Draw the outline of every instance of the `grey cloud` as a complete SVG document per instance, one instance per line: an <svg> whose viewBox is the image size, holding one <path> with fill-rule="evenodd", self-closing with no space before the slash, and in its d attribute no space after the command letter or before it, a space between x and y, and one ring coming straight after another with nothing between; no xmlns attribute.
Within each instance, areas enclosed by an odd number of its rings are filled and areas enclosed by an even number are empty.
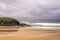
<svg viewBox="0 0 60 40"><path fill-rule="evenodd" d="M0 0L0 16L2 17L6 16L4 17L12 17L17 19L22 22L23 22L27 21L25 22L60 22L60 0Z"/></svg>

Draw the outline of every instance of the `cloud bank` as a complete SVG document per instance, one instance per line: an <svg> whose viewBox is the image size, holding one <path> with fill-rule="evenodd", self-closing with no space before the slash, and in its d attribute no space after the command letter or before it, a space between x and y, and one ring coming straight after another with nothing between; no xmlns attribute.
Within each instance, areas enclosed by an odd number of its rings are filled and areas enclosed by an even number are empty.
<svg viewBox="0 0 60 40"><path fill-rule="evenodd" d="M11 17L15 18L20 21L23 22L34 22L32 23L41 22L54 22L54 23L58 22L56 23L60 22L60 0L0 0L0 17Z"/></svg>

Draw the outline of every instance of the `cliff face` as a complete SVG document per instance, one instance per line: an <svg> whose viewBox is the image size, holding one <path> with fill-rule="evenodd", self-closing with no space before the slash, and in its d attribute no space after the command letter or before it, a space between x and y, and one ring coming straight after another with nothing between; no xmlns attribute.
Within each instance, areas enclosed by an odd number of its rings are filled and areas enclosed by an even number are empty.
<svg viewBox="0 0 60 40"><path fill-rule="evenodd" d="M10 18L0 18L0 26L17 26L21 24L16 20L11 18Z"/></svg>

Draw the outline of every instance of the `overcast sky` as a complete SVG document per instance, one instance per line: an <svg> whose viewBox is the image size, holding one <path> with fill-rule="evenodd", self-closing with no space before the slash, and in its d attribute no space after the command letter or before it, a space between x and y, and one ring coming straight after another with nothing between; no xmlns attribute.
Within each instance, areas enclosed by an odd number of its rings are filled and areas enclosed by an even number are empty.
<svg viewBox="0 0 60 40"><path fill-rule="evenodd" d="M23 22L31 22L35 23L42 22L58 22L56 23L60 22L60 0L0 0L0 17L10 17L15 18L20 21Z"/></svg>

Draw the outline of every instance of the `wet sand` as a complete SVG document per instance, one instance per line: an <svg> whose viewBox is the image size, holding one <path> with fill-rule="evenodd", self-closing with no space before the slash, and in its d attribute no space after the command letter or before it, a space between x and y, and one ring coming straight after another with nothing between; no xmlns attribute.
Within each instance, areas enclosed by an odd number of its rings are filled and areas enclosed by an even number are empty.
<svg viewBox="0 0 60 40"><path fill-rule="evenodd" d="M0 40L60 40L60 28L42 28L30 27L20 27L20 28L17 32L13 32L9 33L6 35L0 36Z"/></svg>

